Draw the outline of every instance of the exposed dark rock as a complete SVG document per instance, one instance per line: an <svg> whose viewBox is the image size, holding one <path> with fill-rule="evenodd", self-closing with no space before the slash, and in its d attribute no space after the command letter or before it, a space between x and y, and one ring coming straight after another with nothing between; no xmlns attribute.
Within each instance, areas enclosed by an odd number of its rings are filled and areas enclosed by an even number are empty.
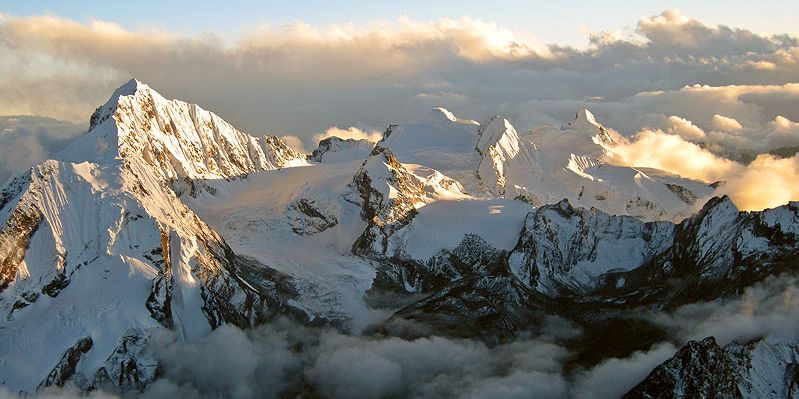
<svg viewBox="0 0 799 399"><path fill-rule="evenodd" d="M50 373L44 381L43 380L39 387L56 386L62 386L71 380L75 376L78 363L81 359L82 355L86 353L92 348L93 344L91 337L86 337L79 340L71 347L67 350L58 364Z"/></svg>

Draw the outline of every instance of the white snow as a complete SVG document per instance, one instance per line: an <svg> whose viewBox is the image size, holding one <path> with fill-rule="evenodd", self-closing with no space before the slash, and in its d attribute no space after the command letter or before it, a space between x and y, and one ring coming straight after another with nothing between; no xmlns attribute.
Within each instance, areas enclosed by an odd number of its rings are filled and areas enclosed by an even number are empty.
<svg viewBox="0 0 799 399"><path fill-rule="evenodd" d="M511 250L517 242L527 213L533 208L524 202L502 199L472 200L440 200L419 209L419 213L408 226L397 232L394 239L404 244L405 253L415 259L426 260L443 249L454 249L463 239L465 234L477 234L496 249Z"/></svg>
<svg viewBox="0 0 799 399"><path fill-rule="evenodd" d="M395 126L379 145L389 148L401 162L424 165L459 181L467 194L482 198L523 196L536 205L555 203L566 197L575 205L596 208L612 214L630 215L647 220L665 220L678 221L689 215L710 196L713 189L700 182L681 178L659 170L614 166L604 163L603 158L608 148L618 141L617 135L601 126L588 110L579 110L574 121L567 122L560 130L544 124L524 134L519 134L508 120L500 117L493 117L483 124L467 124L447 110L435 109L430 120L415 124ZM682 190L687 192L688 202L673 190Z"/></svg>
<svg viewBox="0 0 799 399"><path fill-rule="evenodd" d="M361 297L370 286L375 274L374 266L367 261L350 255L352 244L367 226L359 216L360 208L344 200L343 194L360 165L360 161L346 163L322 164L264 172L251 175L246 179L230 182L220 186L215 195L204 195L196 199L188 199L187 204L224 237L236 254L253 257L263 264L294 277L301 283L302 292L297 300L305 308L321 317L342 320L351 318L354 331L364 327L369 321L369 310ZM302 236L292 232L288 211L289 204L300 198L311 199L328 207L322 210L336 217L339 224L318 234Z"/></svg>

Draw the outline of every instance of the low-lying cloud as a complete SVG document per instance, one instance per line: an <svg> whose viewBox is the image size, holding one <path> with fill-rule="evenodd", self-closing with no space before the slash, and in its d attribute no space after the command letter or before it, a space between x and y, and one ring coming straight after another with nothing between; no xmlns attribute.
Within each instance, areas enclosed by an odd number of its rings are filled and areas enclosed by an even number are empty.
<svg viewBox="0 0 799 399"><path fill-rule="evenodd" d="M161 372L158 380L146 388L142 397L153 398L191 397L206 398L222 396L236 398L300 397L361 398L405 397L414 398L564 398L602 399L619 397L645 378L655 367L671 357L684 342L713 336L720 345L767 337L773 340L794 341L799 330L799 293L796 276L772 276L744 290L742 296L681 306L671 311L643 310L641 316L666 330L668 339L622 358L606 358L590 368L566 369L572 353L561 344L564 338L579 338L581 332L570 323L555 316L547 318L538 335L518 337L516 341L490 348L480 341L433 336L411 340L394 337L349 335L330 328L310 328L282 318L252 330L242 330L228 325L222 326L205 337L191 341L181 341L170 331L156 332L150 340L151 349L158 358ZM78 394L67 386L63 389L47 388L36 397L53 397ZM103 398L115 396L101 391L91 393L90 397ZM0 397L13 397L8 393L0 392Z"/></svg>
<svg viewBox="0 0 799 399"><path fill-rule="evenodd" d="M740 297L722 300L684 305L671 312L655 312L648 317L654 322L670 330L672 336L679 341L698 340L712 335L720 345L725 345L734 341L745 342L762 337L771 337L781 340L795 340L799 334L799 283L796 276L771 276L771 277L746 289Z"/></svg>

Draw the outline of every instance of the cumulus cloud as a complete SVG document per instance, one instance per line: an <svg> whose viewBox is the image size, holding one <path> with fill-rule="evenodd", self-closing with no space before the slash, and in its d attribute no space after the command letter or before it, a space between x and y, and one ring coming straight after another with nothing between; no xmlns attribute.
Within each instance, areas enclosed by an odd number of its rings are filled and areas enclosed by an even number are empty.
<svg viewBox="0 0 799 399"><path fill-rule="evenodd" d="M689 120L675 116L669 116L667 119L668 128L667 129L668 133L678 135L690 140L702 140L705 136L705 132L700 128L696 126Z"/></svg>
<svg viewBox="0 0 799 399"><path fill-rule="evenodd" d="M799 329L799 290L796 277L786 275L771 277L746 289L741 296L681 306L670 311L648 309L639 313L641 317L662 327L667 334L667 340L622 358L607 358L590 367L570 369L567 365L573 355L558 342L579 337L580 333L571 323L554 315L545 319L540 335L518 337L516 341L490 347L477 340L447 338L435 336L410 340L396 337L347 335L332 328L314 328L279 319L251 330L242 330L226 324L203 337L188 341L179 339L173 331L157 331L148 342L159 362L160 378L146 388L143 398L193 397L206 398L223 396L237 398L303 397L360 398L404 397L415 398L554 398L571 397L588 399L619 397L645 378L655 367L672 356L687 341L713 336L721 345L764 337L785 340L795 340ZM77 392L68 387L44 390L35 397L75 396ZM89 397L104 398L114 396L95 390ZM13 397L0 389L0 398Z"/></svg>
<svg viewBox="0 0 799 399"><path fill-rule="evenodd" d="M153 398L194 397L215 397L224 396L236 398L276 397L281 393L301 384L302 363L303 357L291 350L292 345L304 345L311 335L301 328L293 332L284 324L278 324L246 332L235 327L224 325L207 336L191 342L178 341L173 332L161 332L152 338L155 352L163 369L163 376L145 392L145 396Z"/></svg>
<svg viewBox="0 0 799 399"><path fill-rule="evenodd" d="M306 147L304 142L298 136L294 135L284 135L279 138L284 141L287 145L296 150L304 153L308 153L307 147Z"/></svg>
<svg viewBox="0 0 799 399"><path fill-rule="evenodd" d="M741 130L743 126L736 120L732 118L717 114L714 114L711 120L711 124L716 128L723 131L736 131Z"/></svg>
<svg viewBox="0 0 799 399"><path fill-rule="evenodd" d="M729 177L740 173L743 167L741 164L720 157L694 143L688 141L677 135L669 134L659 130L644 130L627 142L613 147L607 157L610 162L618 164L661 169L686 177L711 182L728 179Z"/></svg>
<svg viewBox="0 0 799 399"><path fill-rule="evenodd" d="M308 396L312 392L333 398L371 398L394 397L436 398L455 397L488 398L493 396L558 398L567 395L568 383L562 368L568 353L565 349L544 340L522 339L516 342L491 348L478 341L434 337L411 340L346 335L331 329L315 329L280 320L251 331L243 331L231 326L223 326L206 337L191 342L177 341L174 334L162 333L152 339L163 371L161 378L146 389L144 396L154 398L182 396L203 397L225 396L239 398Z"/></svg>
<svg viewBox="0 0 799 399"><path fill-rule="evenodd" d="M720 187L716 193L729 195L741 210L759 210L776 207L799 199L799 188L796 183L799 179L799 154L789 158L779 158L768 155L760 155L751 163L737 173L729 177L726 184Z"/></svg>

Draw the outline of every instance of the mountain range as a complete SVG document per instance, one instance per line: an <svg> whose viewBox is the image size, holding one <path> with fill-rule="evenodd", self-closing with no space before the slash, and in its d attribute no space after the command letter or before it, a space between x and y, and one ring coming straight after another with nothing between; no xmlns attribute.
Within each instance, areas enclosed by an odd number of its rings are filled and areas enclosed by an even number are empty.
<svg viewBox="0 0 799 399"><path fill-rule="evenodd" d="M49 386L73 385L84 391L139 392L159 378L159 364L148 343L158 331L170 330L185 342L202 337L225 324L247 329L285 317L302 324L367 335L412 339L435 335L477 340L496 346L533 331L554 315L580 327L581 336L562 341L575 354L568 367L585 367L651 347L666 336L664 327L641 315L649 311L667 311L691 304L727 300L769 277L796 272L799 256L799 202L757 212L739 211L727 196L713 197L720 182L700 182L660 170L610 164L607 155L626 138L601 124L584 108L560 127L541 126L520 134L508 120L497 115L479 123L438 107L414 124L390 124L378 142L328 137L310 154L300 153L275 136L256 137L240 131L211 112L178 100L168 100L144 83L131 79L92 114L88 131L50 159L11 179L0 190L0 381L11 392L32 393ZM799 340L765 337L721 346L711 337L687 343L625 395L631 397L799 397ZM375 320L375 309L388 315Z"/></svg>

